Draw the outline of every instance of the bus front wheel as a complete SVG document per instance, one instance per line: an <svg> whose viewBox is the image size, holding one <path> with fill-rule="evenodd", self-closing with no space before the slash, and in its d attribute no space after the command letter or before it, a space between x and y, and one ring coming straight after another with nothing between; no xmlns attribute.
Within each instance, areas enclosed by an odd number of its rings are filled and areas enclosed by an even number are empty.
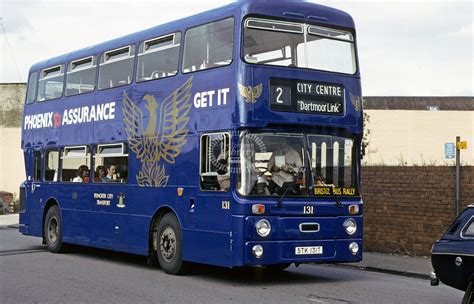
<svg viewBox="0 0 474 304"><path fill-rule="evenodd" d="M62 239L62 232L61 219L59 210L58 206L54 205L48 211L45 218L44 228L44 232L45 242L49 251L54 253L58 253L62 250L63 246Z"/></svg>
<svg viewBox="0 0 474 304"><path fill-rule="evenodd" d="M176 275L185 273L185 264L182 260L182 232L178 221L175 215L171 213L166 213L158 223L157 232L156 247L158 260L161 267L165 273Z"/></svg>

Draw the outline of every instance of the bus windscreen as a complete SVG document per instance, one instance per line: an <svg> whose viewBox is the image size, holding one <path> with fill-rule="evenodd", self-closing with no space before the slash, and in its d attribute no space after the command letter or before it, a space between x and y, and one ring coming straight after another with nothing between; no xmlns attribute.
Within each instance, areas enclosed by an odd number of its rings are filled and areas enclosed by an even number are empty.
<svg viewBox="0 0 474 304"><path fill-rule="evenodd" d="M240 137L238 172L236 189L241 195L258 196L272 196L276 195L295 196L358 196L357 189L355 151L354 140L350 138L313 134L281 133L261 133L243 132Z"/></svg>

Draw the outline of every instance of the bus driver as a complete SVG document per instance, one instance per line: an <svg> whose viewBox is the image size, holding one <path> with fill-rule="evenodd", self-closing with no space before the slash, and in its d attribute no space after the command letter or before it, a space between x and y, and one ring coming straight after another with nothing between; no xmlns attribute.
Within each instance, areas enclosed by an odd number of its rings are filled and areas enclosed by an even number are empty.
<svg viewBox="0 0 474 304"><path fill-rule="evenodd" d="M269 160L267 167L268 171L272 173L272 176L269 182L268 187L271 194L274 194L277 190L279 188L283 190L284 184L290 182L291 184L294 180L294 173L299 171L299 170L303 165L299 153L294 149L290 146L289 142L285 142L287 143L282 143L281 148L273 152Z"/></svg>

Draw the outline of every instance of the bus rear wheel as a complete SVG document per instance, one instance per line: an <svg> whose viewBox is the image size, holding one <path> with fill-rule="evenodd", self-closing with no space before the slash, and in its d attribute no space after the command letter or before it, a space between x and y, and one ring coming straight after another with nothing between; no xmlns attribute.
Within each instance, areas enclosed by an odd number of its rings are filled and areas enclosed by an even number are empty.
<svg viewBox="0 0 474 304"><path fill-rule="evenodd" d="M186 265L182 258L182 232L178 221L175 215L171 213L166 213L158 224L157 231L156 247L158 262L165 273L176 275L183 274L186 269Z"/></svg>
<svg viewBox="0 0 474 304"><path fill-rule="evenodd" d="M43 227L44 227L44 232L45 242L49 251L55 253L59 253L63 249L62 236L62 232L61 219L59 209L57 205L51 207L48 211L46 215L45 220Z"/></svg>

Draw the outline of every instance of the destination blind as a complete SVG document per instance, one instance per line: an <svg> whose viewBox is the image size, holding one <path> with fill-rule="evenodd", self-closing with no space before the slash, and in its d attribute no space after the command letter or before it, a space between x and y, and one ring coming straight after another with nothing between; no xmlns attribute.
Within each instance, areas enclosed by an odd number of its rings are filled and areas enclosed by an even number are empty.
<svg viewBox="0 0 474 304"><path fill-rule="evenodd" d="M294 112L311 114L334 115L344 115L344 89L342 85L329 83L284 79L271 79L270 84L270 96L269 101L271 109L277 111Z"/></svg>

